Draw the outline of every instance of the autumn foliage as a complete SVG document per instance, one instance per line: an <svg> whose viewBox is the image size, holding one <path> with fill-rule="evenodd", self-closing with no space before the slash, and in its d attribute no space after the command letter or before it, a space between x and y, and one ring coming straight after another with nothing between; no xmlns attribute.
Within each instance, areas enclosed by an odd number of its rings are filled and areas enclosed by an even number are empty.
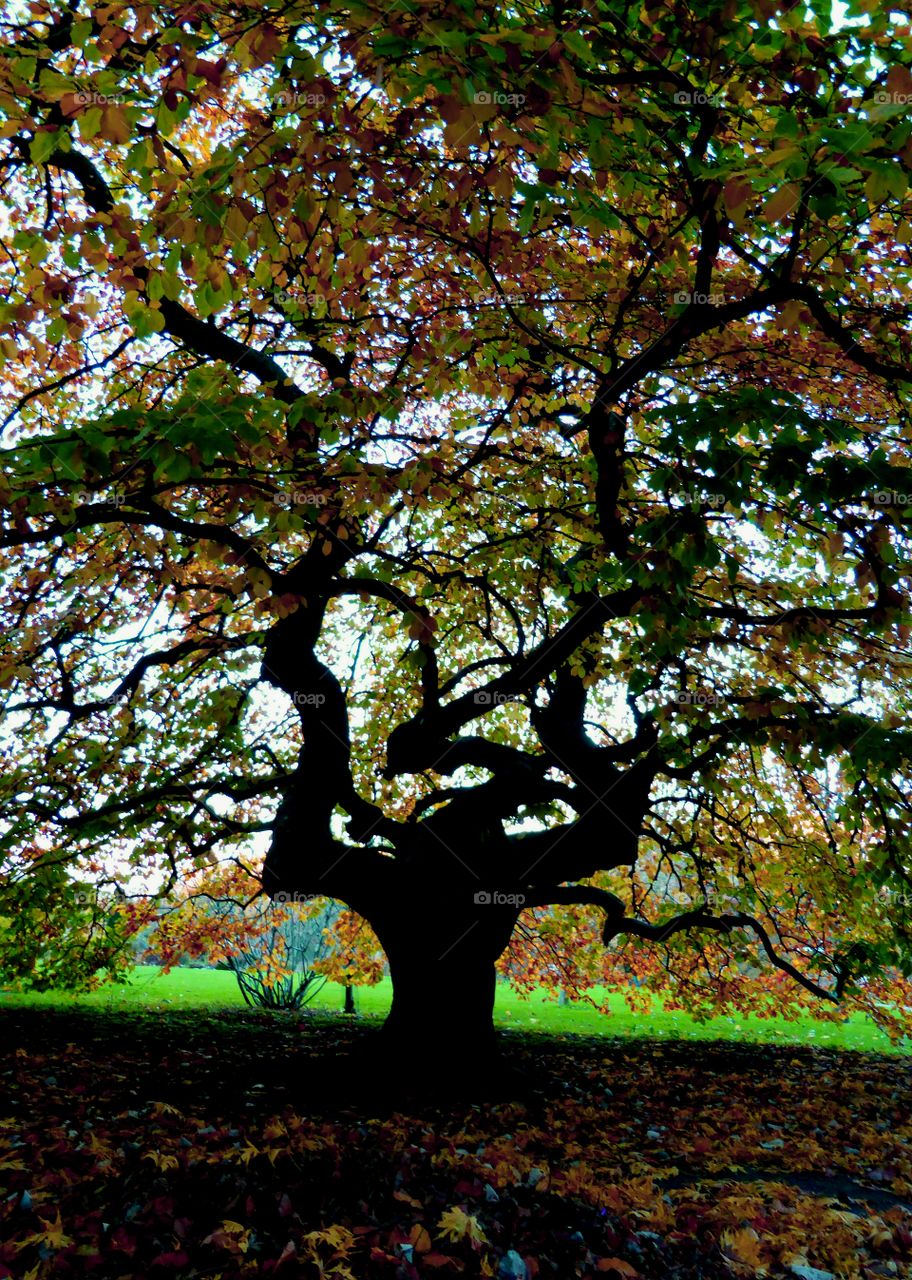
<svg viewBox="0 0 912 1280"><path fill-rule="evenodd" d="M270 901L263 893L259 879L245 867L212 868L191 877L171 904L158 911L146 942L145 956L160 962L165 972L188 959L200 959L213 966L237 964L269 988L293 976L295 962L306 958L308 971L318 978L350 986L376 985L384 974L384 956L367 923L351 911L334 909L334 904L324 899ZM305 948L305 935L311 945Z"/></svg>

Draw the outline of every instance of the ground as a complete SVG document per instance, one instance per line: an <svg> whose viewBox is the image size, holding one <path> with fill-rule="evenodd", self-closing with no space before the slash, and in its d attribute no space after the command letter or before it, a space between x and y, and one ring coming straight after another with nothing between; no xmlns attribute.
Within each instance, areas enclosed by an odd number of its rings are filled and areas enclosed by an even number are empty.
<svg viewBox="0 0 912 1280"><path fill-rule="evenodd" d="M570 1277L642 1277L646 1280L710 1280L730 1276L912 1276L912 1059L811 1047L504 1033L506 1057L518 1073L513 1099L439 1103L371 1094L369 1066L344 1070L339 1055L367 1044L375 1029L368 1020L252 1013L244 1009L63 1008L11 1003L0 1016L3 1082L0 1107L0 1277L270 1276L406 1280L427 1276Z"/></svg>

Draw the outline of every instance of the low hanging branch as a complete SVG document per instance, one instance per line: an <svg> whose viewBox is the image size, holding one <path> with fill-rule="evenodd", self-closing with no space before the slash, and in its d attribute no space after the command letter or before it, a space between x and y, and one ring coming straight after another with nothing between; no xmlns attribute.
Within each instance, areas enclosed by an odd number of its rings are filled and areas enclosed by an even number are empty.
<svg viewBox="0 0 912 1280"><path fill-rule="evenodd" d="M540 897L533 895L524 905L528 907L551 905L592 905L601 907L606 911L601 940L607 946L615 937L626 935L657 943L664 942L677 933L707 931L729 934L735 929L749 929L756 934L762 948L772 965L786 973L802 987L821 999L836 1003L841 1000L848 972L844 966L836 966L836 987L832 990L821 986L809 978L776 951L768 932L760 922L751 916L741 912L715 915L705 909L699 908L684 912L659 925L627 917L623 902L616 895L595 886L559 886Z"/></svg>

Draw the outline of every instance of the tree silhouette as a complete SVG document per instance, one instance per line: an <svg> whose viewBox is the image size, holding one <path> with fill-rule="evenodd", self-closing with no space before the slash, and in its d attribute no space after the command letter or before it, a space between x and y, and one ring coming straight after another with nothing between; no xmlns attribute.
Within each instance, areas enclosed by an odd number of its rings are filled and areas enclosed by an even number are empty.
<svg viewBox="0 0 912 1280"><path fill-rule="evenodd" d="M367 918L387 952L395 993L386 1036L447 1060L490 1047L495 966L523 909L570 921L595 910L617 981L632 968L695 1007L725 1007L749 987L789 1009L811 996L901 1020L909 968L909 441L910 43L906 29L853 3L842 26L787 5L689 9L605 3L383 12L331 3L268 11L240 4L91 11L75 1L64 11L39 3L3 19L4 302L0 308L8 430L2 500L5 914L17 923L0 937L3 969L31 981L75 980L117 960L137 913L100 909L86 886L115 878L129 894L170 893L208 860L244 860L257 840L267 841L266 890L334 896Z"/></svg>

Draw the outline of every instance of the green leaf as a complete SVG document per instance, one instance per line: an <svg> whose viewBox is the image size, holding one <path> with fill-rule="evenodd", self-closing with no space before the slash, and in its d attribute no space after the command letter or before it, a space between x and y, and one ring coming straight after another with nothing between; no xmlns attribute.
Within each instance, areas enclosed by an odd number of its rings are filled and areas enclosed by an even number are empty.
<svg viewBox="0 0 912 1280"><path fill-rule="evenodd" d="M31 142L29 152L31 158L34 163L43 164L58 148L61 135L61 130L50 130L36 133Z"/></svg>

